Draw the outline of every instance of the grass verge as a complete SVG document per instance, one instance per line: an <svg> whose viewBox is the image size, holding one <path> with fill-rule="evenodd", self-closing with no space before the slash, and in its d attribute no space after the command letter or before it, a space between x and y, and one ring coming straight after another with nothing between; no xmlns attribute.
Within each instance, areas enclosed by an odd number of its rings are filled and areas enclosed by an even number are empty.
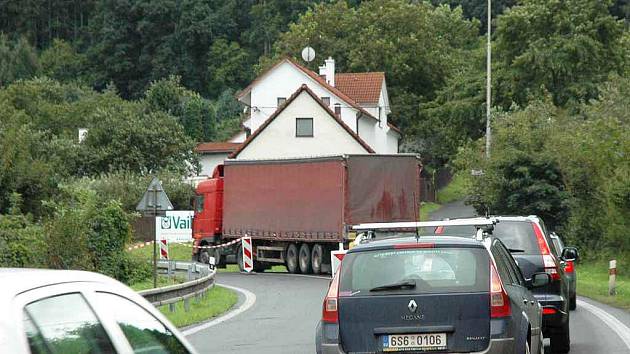
<svg viewBox="0 0 630 354"><path fill-rule="evenodd" d="M452 202L463 199L467 196L468 192L468 188L466 184L466 180L462 174L455 174L449 184L437 192L437 198L439 203L443 204Z"/></svg>
<svg viewBox="0 0 630 354"><path fill-rule="evenodd" d="M231 309L236 303L238 299L238 295L232 290L216 285L199 301L195 300L194 298L190 299L190 310L186 313L183 301L176 303L174 312L170 312L168 305L158 308L176 327L183 327L202 322L222 314Z"/></svg>
<svg viewBox="0 0 630 354"><path fill-rule="evenodd" d="M604 303L630 311L630 271L623 272L630 266L629 261L617 259L617 265L616 290L617 294L614 296L608 296L608 261L592 261L579 263L576 267L578 279L577 286L577 294L583 296L591 298L600 302Z"/></svg>
<svg viewBox="0 0 630 354"><path fill-rule="evenodd" d="M169 243L169 258L173 260L177 260L190 261L192 257L192 248L190 247L192 243L183 244L181 243ZM147 246L129 251L131 253L141 257L144 259L151 260L153 255L153 248L152 244ZM157 250L159 258L159 246Z"/></svg>
<svg viewBox="0 0 630 354"><path fill-rule="evenodd" d="M176 284L180 284L186 281L185 277L176 276L174 277L170 277L158 275L157 280L157 287L162 287ZM153 279L149 278L141 282L135 283L130 285L130 289L131 288L136 291L151 289L153 288Z"/></svg>
<svg viewBox="0 0 630 354"><path fill-rule="evenodd" d="M429 214L441 208L441 205L436 203L430 202L422 202L420 209L419 217L420 221L425 221L429 220Z"/></svg>

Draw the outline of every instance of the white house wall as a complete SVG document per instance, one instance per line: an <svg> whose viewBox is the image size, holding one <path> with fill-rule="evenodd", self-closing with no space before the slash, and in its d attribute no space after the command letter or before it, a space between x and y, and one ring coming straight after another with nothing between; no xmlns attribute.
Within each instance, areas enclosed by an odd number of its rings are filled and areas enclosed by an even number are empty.
<svg viewBox="0 0 630 354"><path fill-rule="evenodd" d="M200 155L199 160L201 167L201 171L199 175L211 176L216 166L223 163L226 160L229 153L205 153Z"/></svg>
<svg viewBox="0 0 630 354"><path fill-rule="evenodd" d="M251 122L249 127L252 129L252 133L265 122L267 118L273 114L277 108L277 98L282 97L289 98L303 84L307 84L310 89L319 97L330 97L330 108L334 111L335 104L339 103L341 107L341 118L352 130L356 132L356 115L358 111L322 87L321 84L294 66L290 62L285 61L269 72L263 77L253 86L250 94L251 106ZM308 112L305 108L304 112Z"/></svg>
<svg viewBox="0 0 630 354"><path fill-rule="evenodd" d="M306 92L303 92L286 108L240 152L236 159L263 159L286 158L346 154L367 154L366 150L342 127ZM313 118L313 137L296 137L296 118Z"/></svg>

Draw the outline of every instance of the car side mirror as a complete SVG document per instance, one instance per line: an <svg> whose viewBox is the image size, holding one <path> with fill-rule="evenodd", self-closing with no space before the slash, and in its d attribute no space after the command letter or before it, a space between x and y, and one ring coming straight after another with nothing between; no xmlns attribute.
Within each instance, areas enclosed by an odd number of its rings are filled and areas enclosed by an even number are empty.
<svg viewBox="0 0 630 354"><path fill-rule="evenodd" d="M542 272L538 273L533 273L532 278L527 281L529 290L530 289L542 287L549 284L551 281L551 276L547 273Z"/></svg>
<svg viewBox="0 0 630 354"><path fill-rule="evenodd" d="M577 261L579 258L579 254L578 250L574 247L565 247L562 251L562 252L561 256L563 260L568 261Z"/></svg>

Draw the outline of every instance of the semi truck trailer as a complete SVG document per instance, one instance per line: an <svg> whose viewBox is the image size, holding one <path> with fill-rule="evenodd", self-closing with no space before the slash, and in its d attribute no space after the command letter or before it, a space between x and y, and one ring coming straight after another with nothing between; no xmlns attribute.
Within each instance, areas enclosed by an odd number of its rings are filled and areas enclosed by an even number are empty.
<svg viewBox="0 0 630 354"><path fill-rule="evenodd" d="M285 265L289 273L321 273L330 271L330 251L347 248L356 235L350 228L356 224L374 222L417 221L420 196L419 179L422 166L417 156L410 154L390 155L350 155L278 160L228 160L215 168L212 177L198 184L194 203L193 234L194 244L192 258L200 262L208 262L213 256L217 267L224 267L229 263L237 263L242 268L240 241L226 247L209 248L247 236L252 238L254 270L260 272L276 264Z"/></svg>

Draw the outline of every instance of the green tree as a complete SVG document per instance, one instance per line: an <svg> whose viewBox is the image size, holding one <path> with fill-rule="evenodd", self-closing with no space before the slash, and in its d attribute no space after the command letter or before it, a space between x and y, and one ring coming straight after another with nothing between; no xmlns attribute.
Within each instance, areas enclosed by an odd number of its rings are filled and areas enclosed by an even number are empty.
<svg viewBox="0 0 630 354"><path fill-rule="evenodd" d="M178 172L183 175L192 172L197 163L193 152L194 142L187 137L182 127L173 116L161 111L145 112L142 104L138 103L125 102L113 107L103 107L92 115L93 123L81 147L83 151L85 171L89 175L126 170L141 173L152 173L165 169Z"/></svg>
<svg viewBox="0 0 630 354"><path fill-rule="evenodd" d="M9 40L6 35L0 33L0 88L20 79L30 78L37 75L40 71L41 67L35 50L28 42L25 38L21 37L15 41Z"/></svg>
<svg viewBox="0 0 630 354"><path fill-rule="evenodd" d="M622 74L627 60L627 49L622 44L623 24L610 15L608 8L612 2L608 0L601 1L583 0L523 0L520 4L498 18L496 46L497 62L498 67L496 92L500 93L497 103L508 109L514 102L524 107L531 98L540 97L546 90L551 94L555 105L563 106L569 103L585 101L598 97L598 85L607 80L610 73Z"/></svg>
<svg viewBox="0 0 630 354"><path fill-rule="evenodd" d="M305 45L313 47L322 59L332 55L339 71L386 71L388 88L392 104L393 120L404 129L420 123L419 104L434 99L438 90L442 88L469 50L477 45L477 23L465 20L460 9L451 10L448 6L434 7L424 2L412 3L400 0L380 0L361 3L357 8L352 8L344 2L319 4L307 12L281 36L275 47L275 56L289 55L297 57ZM263 67L269 61L262 61Z"/></svg>
<svg viewBox="0 0 630 354"><path fill-rule="evenodd" d="M203 98L198 94L183 87L180 82L180 78L175 76L171 76L167 79L163 79L152 83L146 92L145 97L145 101L151 111L161 111L166 112L177 118L188 136L197 142L211 139L214 133L215 125L215 119L214 110L210 101Z"/></svg>
<svg viewBox="0 0 630 354"><path fill-rule="evenodd" d="M42 73L50 78L54 79L61 82L68 82L77 81L87 83L91 81L86 77L87 64L85 56L77 52L70 43L64 41L59 39L54 39L52 45L43 51L40 56L40 60L42 68Z"/></svg>

